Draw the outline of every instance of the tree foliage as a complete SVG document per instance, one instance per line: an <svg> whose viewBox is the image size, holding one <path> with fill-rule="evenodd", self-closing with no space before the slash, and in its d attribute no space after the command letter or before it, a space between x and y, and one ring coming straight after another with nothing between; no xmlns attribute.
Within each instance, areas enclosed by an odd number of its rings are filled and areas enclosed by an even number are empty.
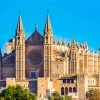
<svg viewBox="0 0 100 100"><path fill-rule="evenodd" d="M100 100L100 91L97 89L91 89L87 92L86 97L90 100Z"/></svg>
<svg viewBox="0 0 100 100"><path fill-rule="evenodd" d="M63 97L63 100L73 100L72 97L73 96L67 96L67 95Z"/></svg>
<svg viewBox="0 0 100 100"><path fill-rule="evenodd" d="M67 96L62 96L58 93L57 92L53 92L49 98L49 100L72 100L72 96L69 96L65 95Z"/></svg>
<svg viewBox="0 0 100 100"><path fill-rule="evenodd" d="M26 89L25 89L22 87L18 85L16 87L14 86L10 87L12 86L10 86L4 90L2 92L0 96L0 100L37 100L36 97L33 93L31 93Z"/></svg>
<svg viewBox="0 0 100 100"><path fill-rule="evenodd" d="M49 98L49 100L63 100L63 98L59 93L55 92L53 92Z"/></svg>

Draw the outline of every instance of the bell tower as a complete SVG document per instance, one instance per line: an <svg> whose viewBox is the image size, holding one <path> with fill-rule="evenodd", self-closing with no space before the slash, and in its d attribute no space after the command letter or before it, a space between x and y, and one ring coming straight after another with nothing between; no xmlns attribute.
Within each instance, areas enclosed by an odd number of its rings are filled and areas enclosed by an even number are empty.
<svg viewBox="0 0 100 100"><path fill-rule="evenodd" d="M46 22L44 30L44 77L46 77L44 78L51 77L51 62L52 50L53 38L52 29L50 21L49 15L47 15Z"/></svg>
<svg viewBox="0 0 100 100"><path fill-rule="evenodd" d="M17 27L16 31L15 40L15 48L16 62L16 79L19 80L25 80L25 42L24 29L23 28L21 16L19 16Z"/></svg>

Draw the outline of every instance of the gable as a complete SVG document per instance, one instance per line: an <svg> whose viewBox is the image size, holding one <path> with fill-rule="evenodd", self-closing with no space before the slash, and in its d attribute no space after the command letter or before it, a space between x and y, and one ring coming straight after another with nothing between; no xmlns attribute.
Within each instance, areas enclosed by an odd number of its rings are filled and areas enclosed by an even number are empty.
<svg viewBox="0 0 100 100"><path fill-rule="evenodd" d="M36 31L27 39L25 44L28 45L39 45L43 44L43 40L44 40L43 36L41 36L39 32Z"/></svg>

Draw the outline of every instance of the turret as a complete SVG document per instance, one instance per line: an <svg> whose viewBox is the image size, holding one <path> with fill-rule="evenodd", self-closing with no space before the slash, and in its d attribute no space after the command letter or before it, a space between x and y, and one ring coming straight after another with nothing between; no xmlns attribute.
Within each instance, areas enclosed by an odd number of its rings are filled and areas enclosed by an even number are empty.
<svg viewBox="0 0 100 100"><path fill-rule="evenodd" d="M87 51L88 50L88 46L86 40L84 43L84 47Z"/></svg>

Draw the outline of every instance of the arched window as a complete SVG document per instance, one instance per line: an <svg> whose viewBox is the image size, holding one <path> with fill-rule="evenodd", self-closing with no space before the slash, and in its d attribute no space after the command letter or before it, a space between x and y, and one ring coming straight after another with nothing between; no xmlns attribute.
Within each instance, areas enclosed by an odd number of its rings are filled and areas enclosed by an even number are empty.
<svg viewBox="0 0 100 100"><path fill-rule="evenodd" d="M69 93L73 92L72 91L72 88L70 86L69 88Z"/></svg>
<svg viewBox="0 0 100 100"><path fill-rule="evenodd" d="M74 94L76 91L76 87L74 87L73 90Z"/></svg>
<svg viewBox="0 0 100 100"><path fill-rule="evenodd" d="M64 87L62 87L61 90L61 95L64 95Z"/></svg>
<svg viewBox="0 0 100 100"><path fill-rule="evenodd" d="M65 91L65 95L68 95L68 88L66 86Z"/></svg>

